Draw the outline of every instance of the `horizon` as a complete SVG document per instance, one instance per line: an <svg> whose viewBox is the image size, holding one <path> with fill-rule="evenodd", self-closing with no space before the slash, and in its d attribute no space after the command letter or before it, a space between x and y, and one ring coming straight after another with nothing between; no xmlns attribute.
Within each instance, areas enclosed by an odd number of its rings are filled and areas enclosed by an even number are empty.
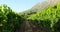
<svg viewBox="0 0 60 32"><path fill-rule="evenodd" d="M47 0L9 0L11 1L7 0L0 0L0 5L3 4L5 4L10 7L13 11L18 12L22 12L29 9L33 7L36 3L45 1Z"/></svg>

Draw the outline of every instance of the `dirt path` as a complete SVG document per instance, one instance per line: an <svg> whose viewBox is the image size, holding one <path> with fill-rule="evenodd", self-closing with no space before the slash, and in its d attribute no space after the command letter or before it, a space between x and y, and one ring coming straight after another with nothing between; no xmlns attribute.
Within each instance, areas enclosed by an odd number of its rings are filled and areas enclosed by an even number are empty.
<svg viewBox="0 0 60 32"><path fill-rule="evenodd" d="M21 26L20 30L17 31L20 32L48 32L47 29L46 29L43 27L42 26L38 28L37 26L32 23L28 21L24 21Z"/></svg>
<svg viewBox="0 0 60 32"><path fill-rule="evenodd" d="M30 25L28 21L24 21L21 25L20 29L16 32L32 32L32 27L31 29Z"/></svg>
<svg viewBox="0 0 60 32"><path fill-rule="evenodd" d="M26 21L25 32L32 32L32 28L29 23L29 21Z"/></svg>

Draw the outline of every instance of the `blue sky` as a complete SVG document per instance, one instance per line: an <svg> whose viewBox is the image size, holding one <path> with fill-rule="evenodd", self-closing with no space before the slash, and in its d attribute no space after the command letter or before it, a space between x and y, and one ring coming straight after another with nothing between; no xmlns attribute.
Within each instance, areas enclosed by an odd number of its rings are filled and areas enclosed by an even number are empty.
<svg viewBox="0 0 60 32"><path fill-rule="evenodd" d="M16 12L21 12L26 10L29 9L36 4L36 3L46 1L44 0L0 0L0 6L2 4L6 4L8 6L12 8L12 10L14 10Z"/></svg>

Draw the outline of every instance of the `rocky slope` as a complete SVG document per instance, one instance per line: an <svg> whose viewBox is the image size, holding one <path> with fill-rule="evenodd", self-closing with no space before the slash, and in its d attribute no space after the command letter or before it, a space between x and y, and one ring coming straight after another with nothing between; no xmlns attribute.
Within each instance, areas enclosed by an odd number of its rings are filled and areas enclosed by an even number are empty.
<svg viewBox="0 0 60 32"><path fill-rule="evenodd" d="M60 1L58 0L47 0L41 3L40 2L33 6L32 8L25 11L23 12L26 13L30 13L31 11L31 13L43 10L44 9L51 5L55 5Z"/></svg>

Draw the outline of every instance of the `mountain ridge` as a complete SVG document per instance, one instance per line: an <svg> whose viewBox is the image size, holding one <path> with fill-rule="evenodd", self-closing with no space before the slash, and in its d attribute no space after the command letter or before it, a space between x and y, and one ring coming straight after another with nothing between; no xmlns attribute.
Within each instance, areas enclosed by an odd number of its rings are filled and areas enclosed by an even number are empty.
<svg viewBox="0 0 60 32"><path fill-rule="evenodd" d="M22 13L32 13L36 12L41 11L49 6L54 5L55 5L60 1L58 0L45 0L47 1L37 3L37 4L32 7L32 8L25 11Z"/></svg>

